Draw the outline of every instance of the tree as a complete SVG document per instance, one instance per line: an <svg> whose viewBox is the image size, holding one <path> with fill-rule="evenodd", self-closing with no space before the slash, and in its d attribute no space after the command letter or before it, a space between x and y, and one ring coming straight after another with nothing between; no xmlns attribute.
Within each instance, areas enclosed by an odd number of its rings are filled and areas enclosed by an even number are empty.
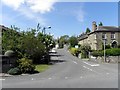
<svg viewBox="0 0 120 90"><path fill-rule="evenodd" d="M86 34L91 32L91 31L88 27L86 30Z"/></svg>
<svg viewBox="0 0 120 90"><path fill-rule="evenodd" d="M99 26L103 26L102 21L101 23L100 21Z"/></svg>
<svg viewBox="0 0 120 90"><path fill-rule="evenodd" d="M34 29L30 29L29 31L23 32L25 31L21 32L19 31L21 30L18 31L19 28L15 28L11 27L13 29L4 30L2 33L2 49L3 55L7 50L11 50L13 51L17 54L18 58L28 58L32 59L34 63L39 63L41 58L45 55L48 55L49 50L55 46L55 44L52 36L50 35L44 34L40 32L41 31Z"/></svg>
<svg viewBox="0 0 120 90"><path fill-rule="evenodd" d="M81 52L82 56L80 57L84 58L88 58L89 56L89 52L91 51L91 47L87 44L80 46L80 48L79 48Z"/></svg>
<svg viewBox="0 0 120 90"><path fill-rule="evenodd" d="M72 35L69 39L69 42L71 47L75 47L75 45L78 45L78 41L77 37L73 36Z"/></svg>

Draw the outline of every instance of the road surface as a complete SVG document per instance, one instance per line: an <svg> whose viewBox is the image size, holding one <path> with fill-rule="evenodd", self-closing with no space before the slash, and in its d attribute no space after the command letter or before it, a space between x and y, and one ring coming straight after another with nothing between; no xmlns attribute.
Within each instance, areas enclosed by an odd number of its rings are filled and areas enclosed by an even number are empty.
<svg viewBox="0 0 120 90"><path fill-rule="evenodd" d="M49 69L44 72L37 74L30 75L20 76L4 77L2 80L2 87L5 88L118 88L118 66L119 65L115 64L99 63L90 61L81 60L76 57L73 56L68 52L67 47L63 49L56 50L57 52L54 57L53 55L51 58L52 59L52 63L54 63L54 65L51 65Z"/></svg>

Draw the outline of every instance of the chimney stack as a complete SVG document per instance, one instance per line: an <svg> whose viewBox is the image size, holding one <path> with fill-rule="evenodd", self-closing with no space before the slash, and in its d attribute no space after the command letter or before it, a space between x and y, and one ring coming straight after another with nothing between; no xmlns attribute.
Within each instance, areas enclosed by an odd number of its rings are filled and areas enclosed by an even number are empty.
<svg viewBox="0 0 120 90"><path fill-rule="evenodd" d="M93 21L92 24L92 31L93 33L96 29L97 31L97 26L95 21Z"/></svg>

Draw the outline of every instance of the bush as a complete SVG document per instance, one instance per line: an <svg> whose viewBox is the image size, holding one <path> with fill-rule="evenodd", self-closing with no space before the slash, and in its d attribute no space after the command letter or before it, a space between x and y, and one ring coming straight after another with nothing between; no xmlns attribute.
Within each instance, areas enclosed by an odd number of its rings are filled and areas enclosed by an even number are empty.
<svg viewBox="0 0 120 90"><path fill-rule="evenodd" d="M90 54L93 55L94 57L103 56L104 55L104 51L100 51L96 50L98 51L94 51Z"/></svg>
<svg viewBox="0 0 120 90"><path fill-rule="evenodd" d="M119 56L120 54L120 48L114 48L110 49L106 49L106 56ZM91 54L96 57L101 56L105 55L104 54L104 50L100 51L93 51Z"/></svg>
<svg viewBox="0 0 120 90"><path fill-rule="evenodd" d="M110 49L112 47L110 45L106 45L105 47L106 49Z"/></svg>
<svg viewBox="0 0 120 90"><path fill-rule="evenodd" d="M32 63L32 60L30 60L26 58L21 58L23 59L18 60L19 66L18 66L20 69L22 73L30 73L34 72L35 67Z"/></svg>
<svg viewBox="0 0 120 90"><path fill-rule="evenodd" d="M79 52L77 48L72 47L71 49L70 47L70 53L75 56L79 56L78 55Z"/></svg>
<svg viewBox="0 0 120 90"><path fill-rule="evenodd" d="M119 56L120 54L120 48L113 48L111 49L106 49L106 55L111 56Z"/></svg>
<svg viewBox="0 0 120 90"><path fill-rule="evenodd" d="M91 51L91 47L89 45L85 44L85 45L80 46L79 50L81 51L81 58L89 58L89 52Z"/></svg>
<svg viewBox="0 0 120 90"><path fill-rule="evenodd" d="M20 75L21 73L20 69L17 67L13 68L11 68L7 73L11 75Z"/></svg>

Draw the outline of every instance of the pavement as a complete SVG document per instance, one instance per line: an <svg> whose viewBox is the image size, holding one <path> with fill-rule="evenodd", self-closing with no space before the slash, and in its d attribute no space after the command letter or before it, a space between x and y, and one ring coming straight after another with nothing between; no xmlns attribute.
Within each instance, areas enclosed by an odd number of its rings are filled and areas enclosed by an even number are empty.
<svg viewBox="0 0 120 90"><path fill-rule="evenodd" d="M2 81L2 88L118 88L118 64L117 64L99 63L90 61L82 60L78 58L73 56L68 52L67 47L63 48L65 49L57 49L54 51L58 52L53 54L55 55L51 56L51 63L53 64L50 68L44 72L36 74L31 75L17 76L7 77L3 77L1 81Z"/></svg>
<svg viewBox="0 0 120 90"><path fill-rule="evenodd" d="M0 77L6 77L13 76L6 73L0 73Z"/></svg>

